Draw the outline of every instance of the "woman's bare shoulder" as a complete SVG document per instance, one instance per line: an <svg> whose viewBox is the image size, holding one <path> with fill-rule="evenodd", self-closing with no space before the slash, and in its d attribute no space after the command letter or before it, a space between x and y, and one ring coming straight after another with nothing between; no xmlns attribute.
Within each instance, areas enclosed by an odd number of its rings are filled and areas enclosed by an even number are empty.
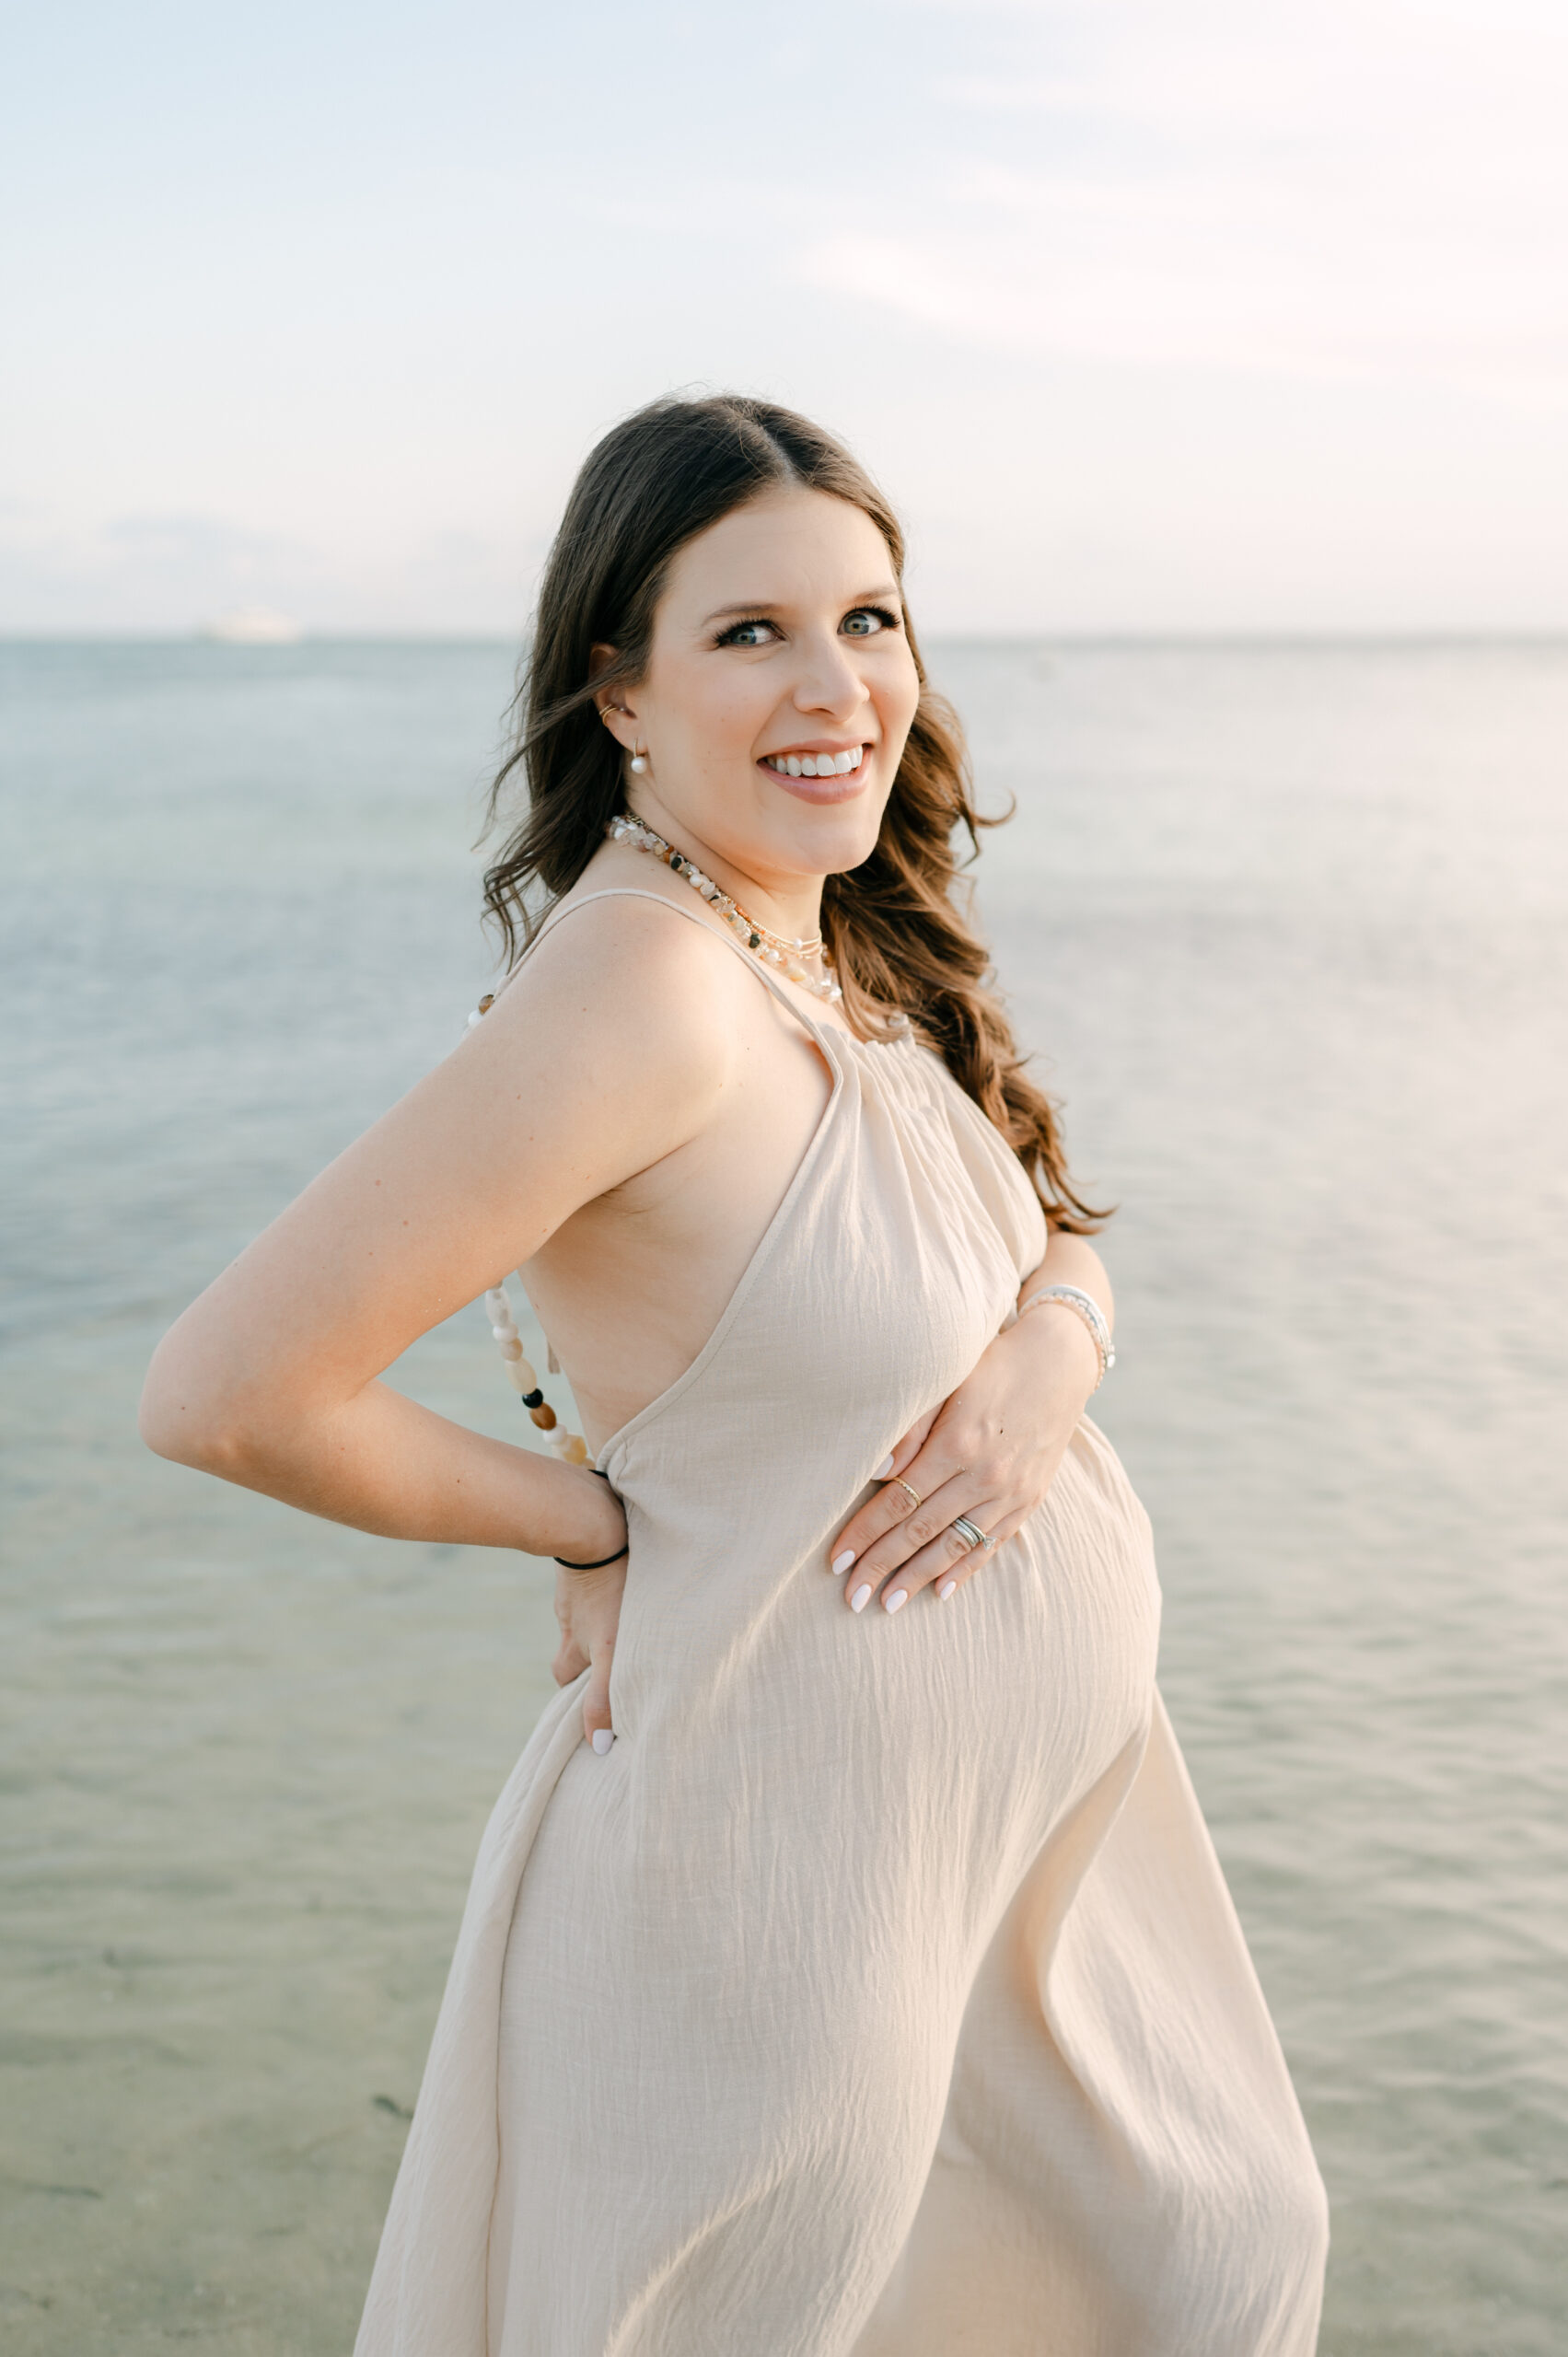
<svg viewBox="0 0 1568 2357"><path fill-rule="evenodd" d="M722 1082L735 1045L737 998L750 980L717 930L661 896L615 894L563 900L520 967L499 993L482 1028L493 1046L501 1042L526 1058L587 1055L602 1074L668 1076L684 1096Z"/></svg>

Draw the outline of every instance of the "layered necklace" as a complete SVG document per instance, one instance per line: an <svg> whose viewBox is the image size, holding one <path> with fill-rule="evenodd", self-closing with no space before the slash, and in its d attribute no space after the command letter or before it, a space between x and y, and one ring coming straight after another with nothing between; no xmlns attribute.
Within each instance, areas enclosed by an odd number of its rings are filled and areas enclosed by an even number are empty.
<svg viewBox="0 0 1568 2357"><path fill-rule="evenodd" d="M785 977L829 1004L839 1002L842 996L820 934L795 940L774 934L749 915L733 898L639 819L626 812L610 819L606 827L607 837L649 853L684 880L715 909L742 945L761 961L780 969ZM822 971L813 974L808 961L819 962Z"/></svg>

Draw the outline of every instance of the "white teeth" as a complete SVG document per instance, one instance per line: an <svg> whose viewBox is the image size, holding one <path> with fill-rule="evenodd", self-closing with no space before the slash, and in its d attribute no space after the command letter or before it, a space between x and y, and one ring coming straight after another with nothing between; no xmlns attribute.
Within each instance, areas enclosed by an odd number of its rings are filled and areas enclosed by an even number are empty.
<svg viewBox="0 0 1568 2357"><path fill-rule="evenodd" d="M821 777L851 774L861 766L865 747L857 747L839 753L798 756L793 754L764 757L767 764L777 772L795 777Z"/></svg>

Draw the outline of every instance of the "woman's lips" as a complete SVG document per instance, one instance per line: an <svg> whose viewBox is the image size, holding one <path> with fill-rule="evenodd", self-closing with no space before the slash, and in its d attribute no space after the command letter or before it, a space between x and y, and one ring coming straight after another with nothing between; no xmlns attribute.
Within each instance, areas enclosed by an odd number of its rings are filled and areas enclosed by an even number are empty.
<svg viewBox="0 0 1568 2357"><path fill-rule="evenodd" d="M866 789L868 764L863 762L856 771L848 775L796 779L779 772L764 761L759 765L771 782L793 796L817 805L830 805L854 798Z"/></svg>

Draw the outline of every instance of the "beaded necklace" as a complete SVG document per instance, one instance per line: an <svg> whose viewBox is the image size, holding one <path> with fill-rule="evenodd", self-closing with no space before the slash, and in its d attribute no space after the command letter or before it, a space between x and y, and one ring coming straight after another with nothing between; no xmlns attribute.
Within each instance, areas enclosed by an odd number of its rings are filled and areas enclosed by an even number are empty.
<svg viewBox="0 0 1568 2357"><path fill-rule="evenodd" d="M587 1464L588 1452L583 1437L562 1427L553 1410L545 1399L535 1370L526 1357L504 1283L485 1293L484 1302L492 1322L492 1332L500 1351L510 1385L517 1392L535 1426L546 1434L552 1452L564 1464Z"/></svg>
<svg viewBox="0 0 1568 2357"><path fill-rule="evenodd" d="M545 1432L553 1455L563 1463L575 1466L588 1464L588 1450L583 1438L562 1426L543 1396L535 1371L526 1358L503 1282L485 1292L485 1307L492 1319L492 1329L509 1378L536 1426ZM629 1551L625 1543L611 1555L587 1562L555 1556L554 1562L575 1571L596 1571L621 1561ZM552 1349L548 1362L552 1372L558 1368ZM588 1469L608 1481L610 1477L596 1466ZM601 1748L597 1734L594 1747Z"/></svg>
<svg viewBox="0 0 1568 2357"><path fill-rule="evenodd" d="M606 837L649 853L683 879L715 909L744 946L762 961L779 968L789 979L829 1004L840 1002L842 994L819 935L793 940L773 934L746 913L729 895L644 822L627 812L612 818L606 826ZM805 960L818 957L824 970L820 975L811 974Z"/></svg>

